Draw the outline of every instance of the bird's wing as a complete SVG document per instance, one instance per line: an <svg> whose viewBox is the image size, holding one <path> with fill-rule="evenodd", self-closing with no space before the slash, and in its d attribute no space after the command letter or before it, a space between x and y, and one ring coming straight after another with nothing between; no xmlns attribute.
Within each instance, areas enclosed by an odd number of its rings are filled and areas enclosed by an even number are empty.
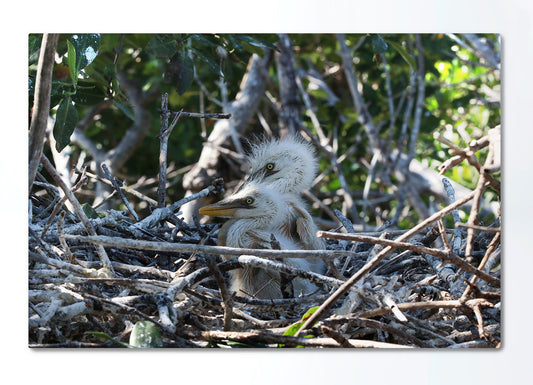
<svg viewBox="0 0 533 385"><path fill-rule="evenodd" d="M246 248L261 249L272 249L272 245L270 233L268 232L256 230L248 230L245 235L246 241Z"/></svg>
<svg viewBox="0 0 533 385"><path fill-rule="evenodd" d="M318 229L312 218L305 208L295 203L291 202L288 204L293 208L296 215L296 231L301 241L302 245L304 249L313 250L321 250L325 249L324 241L316 236Z"/></svg>

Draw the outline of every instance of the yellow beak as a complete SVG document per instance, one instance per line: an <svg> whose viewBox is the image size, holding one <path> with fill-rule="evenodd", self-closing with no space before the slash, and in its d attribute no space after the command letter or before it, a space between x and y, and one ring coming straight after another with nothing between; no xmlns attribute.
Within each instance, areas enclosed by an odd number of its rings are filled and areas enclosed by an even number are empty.
<svg viewBox="0 0 533 385"><path fill-rule="evenodd" d="M214 204L202 207L199 209L199 213L203 215L215 216L226 217L234 217L236 209L241 206L230 203L220 202Z"/></svg>

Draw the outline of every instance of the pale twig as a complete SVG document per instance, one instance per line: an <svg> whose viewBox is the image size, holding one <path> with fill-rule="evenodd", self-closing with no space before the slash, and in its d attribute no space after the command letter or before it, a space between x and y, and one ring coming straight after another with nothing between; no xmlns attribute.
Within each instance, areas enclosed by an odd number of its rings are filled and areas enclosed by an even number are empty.
<svg viewBox="0 0 533 385"><path fill-rule="evenodd" d="M402 312L426 309L459 309L465 307L465 302L458 300L442 300L440 301L410 302L406 303L399 303L398 307ZM381 307L370 311L364 312L358 315L359 318L371 318L393 312L389 307ZM492 307L491 303L485 300L481 300L481 305Z"/></svg>
<svg viewBox="0 0 533 385"><path fill-rule="evenodd" d="M85 214L79 202L71 190L67 186L45 155L43 153L41 160L45 168L55 182L63 191L72 205L75 213L85 227L89 236L95 236L97 235L91 223ZM102 245L97 245L96 248L98 255L103 265L103 269L108 270L109 274L114 275L114 271L110 261L105 250Z"/></svg>
<svg viewBox="0 0 533 385"><path fill-rule="evenodd" d="M483 258L479 264L478 269L483 269L487 263L490 257L499 244L501 233L497 233L493 238L487 249L485 254ZM467 286L461 297L461 300L466 300L466 298L470 292L478 277L473 276L470 281L470 285Z"/></svg>
<svg viewBox="0 0 533 385"><path fill-rule="evenodd" d="M199 339L205 341L235 341L244 343L282 344L286 347L294 347L298 346L313 347L339 347L338 342L331 338L307 338L301 337L280 335L262 331L240 332L231 332L214 330L206 331L190 331L176 330L181 336L188 339ZM412 348L411 346L388 343L364 340L349 339L348 341L354 348Z"/></svg>
<svg viewBox="0 0 533 385"><path fill-rule="evenodd" d="M140 228L145 230L153 227L162 221L166 220L173 215L176 210L186 203L204 197L208 195L213 191L217 191L222 187L218 184L214 184L209 186L197 193L188 196L178 201L167 207L158 208L153 211L149 216L138 222L130 226L130 231L134 232L139 231Z"/></svg>
<svg viewBox="0 0 533 385"><path fill-rule="evenodd" d="M59 34L43 34L37 69L37 74L35 86L34 101L29 133L29 156L28 193L30 193L41 158L50 110L50 99L52 83L52 75L57 43Z"/></svg>
<svg viewBox="0 0 533 385"><path fill-rule="evenodd" d="M64 219L65 216L64 213L61 213L58 218L57 224L57 228L59 239L59 241L65 252L67 256L70 263L73 263L74 259L74 257L68 245L62 236Z"/></svg>
<svg viewBox="0 0 533 385"><path fill-rule="evenodd" d="M358 116L358 120L363 127L368 137L372 150L377 151L380 149L377 129L373 122L364 102L362 95L359 89L358 81L356 75L351 54L346 44L346 40L343 34L338 34L337 39L340 44L340 54L344 68L344 72L348 83L349 88L354 104L355 110Z"/></svg>
<svg viewBox="0 0 533 385"><path fill-rule="evenodd" d="M410 334L383 322L375 320L359 317L349 317L341 317L329 318L322 321L318 324L330 325L334 326L341 325L351 325L360 327L364 327L382 330L388 333L395 335L400 338L419 347L428 348L435 347Z"/></svg>
<svg viewBox="0 0 533 385"><path fill-rule="evenodd" d="M357 282L370 271L374 269L384 258L392 252L392 247L388 246L369 261L357 272L332 294L309 318L302 326L302 329L313 324L325 314L338 300L343 295ZM475 192L472 192L461 199L434 214L398 238L397 241L402 241L411 237L419 232L433 222L447 214L456 208L461 206L473 198Z"/></svg>
<svg viewBox="0 0 533 385"><path fill-rule="evenodd" d="M220 294L223 302L224 316L224 330L227 331L232 329L233 305L231 297L229 293L222 274L214 258L210 258L208 266L216 281L219 288Z"/></svg>
<svg viewBox="0 0 533 385"><path fill-rule="evenodd" d="M455 201L455 192L451 183L447 178L443 178L442 181L443 185L448 197L449 204L453 204ZM459 253L461 245L462 233L460 229L456 227L454 230L454 238L452 250L455 254ZM460 221L458 210L453 210L451 214L455 223L459 223Z"/></svg>
<svg viewBox="0 0 533 385"><path fill-rule="evenodd" d="M169 111L169 116L174 116L179 115L181 119L182 118L187 118L189 117L205 119L230 119L232 115L230 114L232 113L208 113L188 112L180 111L176 112L172 111Z"/></svg>
<svg viewBox="0 0 533 385"><path fill-rule="evenodd" d="M121 237L97 236L85 236L64 234L64 238L85 242L90 242L99 245L128 248L134 249L167 252L189 253L196 252L208 254L233 255L253 255L265 258L311 258L315 259L326 258L333 258L341 256L345 256L358 255L350 251L336 250L284 250L254 249L234 248L222 246L211 246L180 243L162 242L127 239Z"/></svg>
<svg viewBox="0 0 533 385"><path fill-rule="evenodd" d="M325 325L321 325L320 327L320 331L325 335L333 339L338 343L340 347L345 348L355 348L355 346L350 343L348 339L338 332L333 329L332 329Z"/></svg>
<svg viewBox="0 0 533 385"><path fill-rule="evenodd" d="M456 222L454 226L466 228L471 228L475 230L480 231L492 233L500 233L501 231L501 227L490 227L475 225L467 224L469 223Z"/></svg>
<svg viewBox="0 0 533 385"><path fill-rule="evenodd" d="M136 190L131 186L121 186L121 189L125 192L130 194L148 203L153 206L157 206L157 201L156 201L149 197L143 194ZM107 185L112 187L113 186L112 182L95 174L86 171L86 175L91 178L95 179ZM77 171L75 172L81 172L79 171L75 170Z"/></svg>
<svg viewBox="0 0 533 385"><path fill-rule="evenodd" d="M101 163L101 167L104 172L106 177L111 183L113 187L118 194L122 201L125 205L128 210L132 215L137 222L139 221L139 218L137 214L127 199L123 192L121 187L122 187L119 183L116 178L113 177L109 169L105 163Z"/></svg>
<svg viewBox="0 0 533 385"><path fill-rule="evenodd" d="M448 261L453 264L471 273L488 282L497 286L500 284L498 279L474 267L459 257L451 251L445 251L438 249L422 246L396 240L390 240L386 239L362 236L354 234L334 233L331 232L317 231L317 237L322 238L330 238L346 240L385 245L391 248L400 248L409 250L424 254L430 254L444 261Z"/></svg>
<svg viewBox="0 0 533 385"><path fill-rule="evenodd" d="M328 277L314 272L296 268L287 264L276 261L256 257L252 255L241 255L236 259L243 265L257 267L263 269L275 271L293 276L297 276L310 281L309 282L326 284L333 287L340 287L345 282L342 280Z"/></svg>
<svg viewBox="0 0 533 385"><path fill-rule="evenodd" d="M180 116L179 112L174 118L173 125L170 129L167 123L170 115L168 108L168 94L164 93L161 98L161 108L160 113L161 125L160 132L158 136L160 143L159 166L158 202L157 208L165 208L166 184L167 156L168 140L173 128L177 122Z"/></svg>
<svg viewBox="0 0 533 385"><path fill-rule="evenodd" d="M59 269L63 269L82 276L97 276L98 272L96 269L86 268L62 261L58 259L50 258L44 255L44 253L37 253L29 249L29 255L30 259L55 267ZM38 248L37 251L41 251Z"/></svg>
<svg viewBox="0 0 533 385"><path fill-rule="evenodd" d="M459 164L464 160L467 160L469 164L475 167L478 172L482 173L482 166L479 162L475 154L478 151L490 144L489 135L479 139L471 141L466 149L462 149L449 140L445 138L439 133L435 132L433 136L438 141L450 147L449 153L455 156L442 163L439 167L439 173L442 175L449 170ZM491 174L486 173L487 180L494 189L499 193L501 187L499 182L493 178Z"/></svg>

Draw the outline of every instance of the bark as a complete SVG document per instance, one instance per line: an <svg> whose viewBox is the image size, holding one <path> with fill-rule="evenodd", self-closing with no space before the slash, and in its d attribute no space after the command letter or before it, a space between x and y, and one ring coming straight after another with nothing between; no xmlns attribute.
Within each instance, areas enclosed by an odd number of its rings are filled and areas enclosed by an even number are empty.
<svg viewBox="0 0 533 385"><path fill-rule="evenodd" d="M28 193L30 193L41 158L48 119L50 107L51 80L54 63L58 34L45 34L43 35L38 65L36 83L35 87L34 104L29 134L29 176Z"/></svg>
<svg viewBox="0 0 533 385"><path fill-rule="evenodd" d="M251 58L247 72L242 81L240 90L235 99L227 105L225 113L231 113L232 117L228 120L221 120L216 123L204 146L197 164L183 177L183 186L186 190L186 197L201 190L212 183L215 178L222 177L226 181L232 177L224 159L219 147L228 147L232 145L232 125L238 134L243 134L248 123L256 110L265 90L265 75L270 58L270 54L266 53L264 58L255 55ZM182 213L184 220L188 223L193 223L192 219L198 208L206 204L206 199L204 198L187 204L182 207Z"/></svg>

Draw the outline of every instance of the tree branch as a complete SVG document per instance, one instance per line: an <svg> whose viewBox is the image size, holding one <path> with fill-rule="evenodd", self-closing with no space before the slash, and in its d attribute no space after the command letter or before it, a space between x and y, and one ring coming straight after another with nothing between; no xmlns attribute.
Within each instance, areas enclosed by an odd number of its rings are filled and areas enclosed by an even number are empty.
<svg viewBox="0 0 533 385"><path fill-rule="evenodd" d="M29 133L29 167L28 194L30 193L41 158L50 109L51 82L57 42L59 34L43 34L38 64L34 98L34 103Z"/></svg>

